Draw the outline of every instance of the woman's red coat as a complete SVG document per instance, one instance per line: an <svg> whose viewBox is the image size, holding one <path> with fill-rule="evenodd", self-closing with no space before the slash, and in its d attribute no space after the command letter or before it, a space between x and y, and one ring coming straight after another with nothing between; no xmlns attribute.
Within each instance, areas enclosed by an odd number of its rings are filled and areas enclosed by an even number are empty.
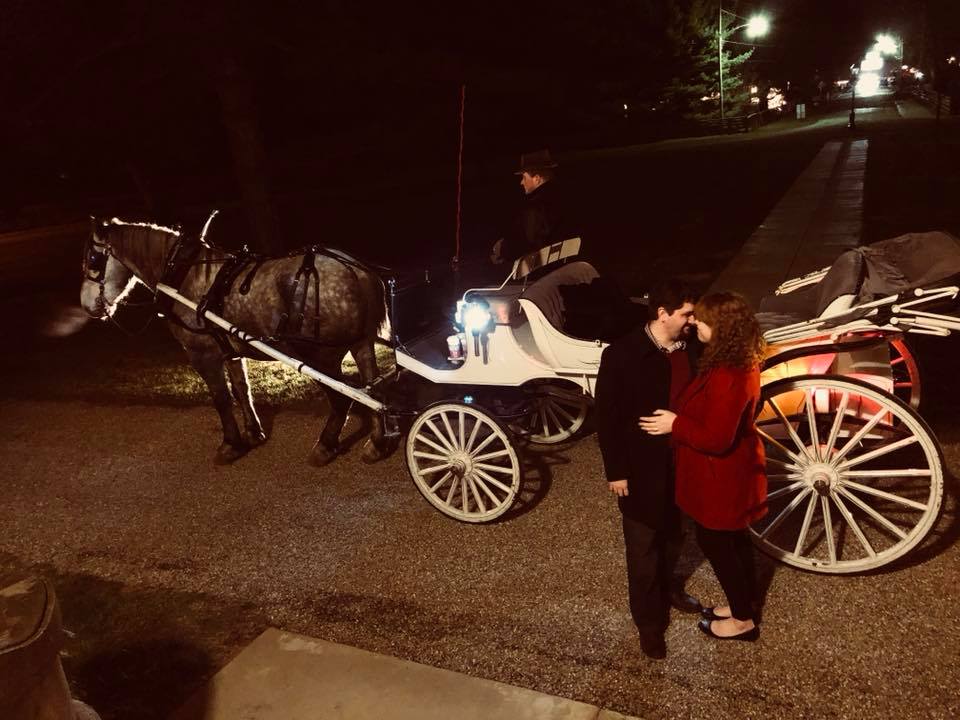
<svg viewBox="0 0 960 720"><path fill-rule="evenodd" d="M767 486L763 445L757 433L754 420L760 395L759 371L720 366L697 376L677 400L677 416L672 429L676 458L676 501L678 506L698 523L710 529L723 530L741 530L767 513L766 498Z"/></svg>

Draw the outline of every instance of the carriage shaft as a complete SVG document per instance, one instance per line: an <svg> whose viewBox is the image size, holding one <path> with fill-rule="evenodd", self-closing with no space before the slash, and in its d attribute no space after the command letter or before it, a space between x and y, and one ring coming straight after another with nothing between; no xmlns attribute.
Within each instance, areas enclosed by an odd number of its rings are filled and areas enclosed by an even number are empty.
<svg viewBox="0 0 960 720"><path fill-rule="evenodd" d="M257 338L247 333L211 311L207 310L204 314L205 318L233 336L268 356L286 365L320 383L378 412L385 410L385 405L371 397L366 393L320 372L297 359L280 352ZM196 312L198 308L197 304L179 293L171 287L162 283L157 283L157 291L163 293Z"/></svg>

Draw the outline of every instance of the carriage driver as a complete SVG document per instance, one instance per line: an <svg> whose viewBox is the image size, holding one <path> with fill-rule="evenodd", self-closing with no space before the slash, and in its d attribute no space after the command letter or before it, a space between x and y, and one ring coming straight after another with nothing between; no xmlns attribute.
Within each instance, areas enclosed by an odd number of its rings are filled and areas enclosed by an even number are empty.
<svg viewBox="0 0 960 720"><path fill-rule="evenodd" d="M651 413L658 407L671 407L694 375L699 344L690 330L694 326L693 307L698 295L676 279L666 281L650 290L648 308L649 320L606 348L602 354L595 393L597 433L609 490L618 497L625 544L630 611L640 637L641 650L649 657L659 659L666 656L664 634L668 621L668 604L683 612L700 613L700 602L683 591L683 580L673 575L682 540L680 511L675 504L673 454L668 435L647 435L637 425L638 418Z"/></svg>
<svg viewBox="0 0 960 720"><path fill-rule="evenodd" d="M511 263L518 258L552 243L565 239L560 227L559 202L554 181L557 164L552 158L548 149L538 151L521 155L519 170L514 173L520 177L520 184L524 192L523 205L518 214L510 224L505 233L492 247L490 261L496 266L506 261Z"/></svg>

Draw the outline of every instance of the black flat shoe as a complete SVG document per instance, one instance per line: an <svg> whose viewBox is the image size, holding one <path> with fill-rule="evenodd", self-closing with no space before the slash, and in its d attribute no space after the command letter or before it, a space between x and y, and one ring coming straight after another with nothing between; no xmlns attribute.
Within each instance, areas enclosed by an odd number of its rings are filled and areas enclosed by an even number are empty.
<svg viewBox="0 0 960 720"><path fill-rule="evenodd" d="M698 599L687 593L682 591L675 591L670 593L669 600L672 607L681 612L693 614L702 612L703 608Z"/></svg>
<svg viewBox="0 0 960 720"><path fill-rule="evenodd" d="M715 613L715 607L705 607L700 610L701 616L708 621L728 619L732 616L729 615L725 616L721 616Z"/></svg>
<svg viewBox="0 0 960 720"><path fill-rule="evenodd" d="M760 636L759 626L755 626L749 630L734 636L719 636L714 633L711 628L711 621L705 618L698 621L698 628L705 634L715 639L722 640L737 640L751 642L755 642Z"/></svg>

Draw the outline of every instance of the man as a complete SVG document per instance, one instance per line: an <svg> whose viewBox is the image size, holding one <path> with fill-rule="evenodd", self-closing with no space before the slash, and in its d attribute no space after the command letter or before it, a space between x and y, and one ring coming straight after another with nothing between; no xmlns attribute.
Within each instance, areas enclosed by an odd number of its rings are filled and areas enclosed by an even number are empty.
<svg viewBox="0 0 960 720"><path fill-rule="evenodd" d="M526 254L550 244L566 239L560 227L559 202L552 184L558 164L551 157L549 150L543 150L521 155L520 168L515 174L520 176L520 184L524 192L523 207L502 238L494 244L490 259L495 266L505 262L510 263Z"/></svg>
<svg viewBox="0 0 960 720"><path fill-rule="evenodd" d="M694 293L678 280L668 280L650 291L647 322L603 350L595 394L597 431L609 490L617 496L623 524L631 614L639 632L642 651L651 658L666 657L664 638L670 605L683 612L700 612L700 603L682 590L682 582L673 578L681 541L680 514L674 500L672 451L668 436L647 435L638 426L638 418L661 408L670 407L695 374L696 337L688 332L693 326Z"/></svg>

